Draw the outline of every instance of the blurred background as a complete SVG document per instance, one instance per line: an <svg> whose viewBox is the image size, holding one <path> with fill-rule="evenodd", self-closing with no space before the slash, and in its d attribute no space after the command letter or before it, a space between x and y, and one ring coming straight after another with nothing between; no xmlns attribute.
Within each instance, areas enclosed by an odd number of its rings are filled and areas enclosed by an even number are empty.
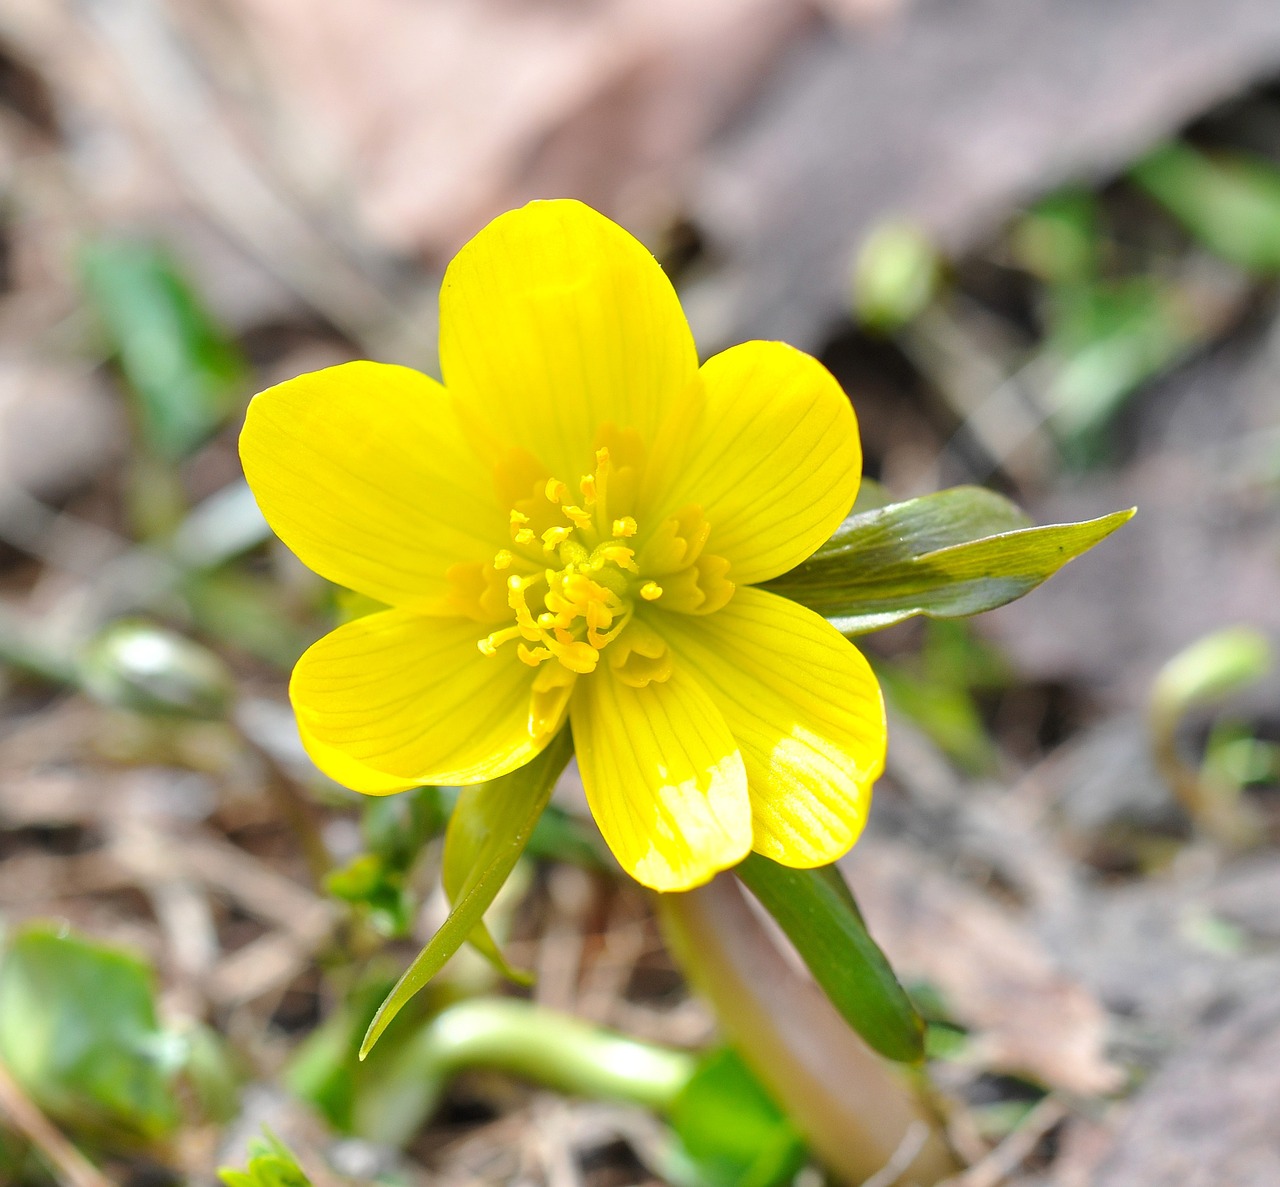
<svg viewBox="0 0 1280 1187"><path fill-rule="evenodd" d="M122 1184L205 1182L265 1124L307 1153L315 1182L711 1184L664 1154L665 1131L635 1107L569 1099L486 1073L451 1079L387 1131L371 1120L399 1068L355 1072L351 1049L381 989L443 918L437 842L450 797L433 789L372 804L325 785L300 756L284 692L289 665L341 612L333 593L268 538L240 476L234 438L251 393L302 371L360 356L434 369L436 290L448 257L493 215L536 197L578 196L623 223L652 248L676 280L704 355L748 337L782 338L823 358L854 399L871 476L901 499L964 482L993 486L1043 524L1139 505L1135 521L1024 600L973 621L910 622L866 641L891 703L891 750L868 836L845 863L875 933L930 1020L933 1063L955 1145L986 1170L966 1182L1116 1186L1280 1183L1280 689L1269 666L1280 623L1280 6L1264 0L360 0L0 0L0 919L11 946L0 973L0 1114L33 1101ZM511 961L539 974L528 997L664 1046L706 1045L714 1026L665 953L644 897L612 872L576 819L571 786L497 909ZM0 1181L49 1181L20 1124L0 1133ZM497 987L486 965L460 957L422 1010ZM54 1028L75 1050L56 1058L28 1038ZM52 934L84 940L72 956L44 951Z"/></svg>

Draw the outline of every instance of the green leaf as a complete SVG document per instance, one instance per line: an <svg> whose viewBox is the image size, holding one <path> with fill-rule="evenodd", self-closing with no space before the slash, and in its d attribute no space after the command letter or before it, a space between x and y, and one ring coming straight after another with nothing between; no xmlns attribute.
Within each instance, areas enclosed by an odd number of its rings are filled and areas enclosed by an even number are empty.
<svg viewBox="0 0 1280 1187"><path fill-rule="evenodd" d="M734 871L786 933L821 988L845 1020L876 1052L899 1062L918 1062L923 1056L923 1023L879 948L868 933L849 888L834 865L815 870L791 869L753 852Z"/></svg>
<svg viewBox="0 0 1280 1187"><path fill-rule="evenodd" d="M1210 250L1255 275L1270 275L1280 271L1280 169L1267 159L1242 153L1205 155L1184 143L1172 143L1157 150L1133 166L1132 178Z"/></svg>
<svg viewBox="0 0 1280 1187"><path fill-rule="evenodd" d="M188 454L222 424L233 411L236 393L247 371L242 358L165 251L154 244L119 240L95 242L83 252L81 263L85 286L133 395L142 441L153 455L172 462Z"/></svg>
<svg viewBox="0 0 1280 1187"><path fill-rule="evenodd" d="M195 1023L184 1034L187 1048L183 1071L185 1080L190 1087L202 1115L209 1120L223 1124L229 1123L238 1114L242 1078L230 1051L219 1032L202 1023Z"/></svg>
<svg viewBox="0 0 1280 1187"><path fill-rule="evenodd" d="M469 938L514 867L573 749L569 732L563 729L533 761L486 786L507 803L506 829L484 839L475 852L475 864L457 890L452 911L439 930L406 971L377 1012L365 1036L359 1056L365 1056L403 1005L437 973L465 940Z"/></svg>
<svg viewBox="0 0 1280 1187"><path fill-rule="evenodd" d="M263 1139L255 1139L249 1146L249 1158L245 1172L229 1168L221 1168L218 1173L226 1187L311 1187L311 1181L299 1166L295 1155L274 1135L267 1132Z"/></svg>
<svg viewBox="0 0 1280 1187"><path fill-rule="evenodd" d="M456 905L464 895L476 869L483 865L486 850L495 837L509 836L518 829L527 809L526 803L500 780L461 789L446 830L442 866L442 884L451 905ZM482 919L473 929L467 940L504 976L518 984L529 985L532 980L531 974L513 968L505 959Z"/></svg>
<svg viewBox="0 0 1280 1187"><path fill-rule="evenodd" d="M171 1134L181 1121L173 1091L174 1078L187 1053L183 1041L158 1027L151 970L128 952L34 924L15 935L0 967L0 1058L42 1109L70 1128L112 1147L146 1144Z"/></svg>
<svg viewBox="0 0 1280 1187"><path fill-rule="evenodd" d="M872 655L868 656L890 706L916 723L951 759L972 775L996 770L997 750L985 727L974 692L1007 688L1012 679L1008 664L999 651L975 635L968 619L931 619L926 622L918 652L887 660Z"/></svg>
<svg viewBox="0 0 1280 1187"><path fill-rule="evenodd" d="M530 856L576 865L584 869L601 872L619 872L619 867L604 843L597 828L590 821L565 810L554 804L549 804L530 837L527 850Z"/></svg>
<svg viewBox="0 0 1280 1187"><path fill-rule="evenodd" d="M1060 292L1052 306L1054 323L1046 345L1056 364L1044 397L1055 432L1069 443L1098 432L1114 417L1129 396L1143 383L1168 368L1206 336L1209 326L1187 317L1187 297L1170 283L1152 277L1137 277Z"/></svg>
<svg viewBox="0 0 1280 1187"><path fill-rule="evenodd" d="M684 1156L693 1164L699 1180L714 1187L774 1187L791 1181L807 1160L807 1151L800 1134L733 1050L721 1047L704 1054L689 1081L672 1106L667 1117L680 1142Z"/></svg>
<svg viewBox="0 0 1280 1187"><path fill-rule="evenodd" d="M1050 195L1031 208L1012 228L1010 246L1018 264L1050 286L1069 287L1089 283L1097 273L1099 250L1098 205L1095 195L1089 189L1070 187Z"/></svg>
<svg viewBox="0 0 1280 1187"><path fill-rule="evenodd" d="M417 995L392 1021L382 1039L363 1062L359 1056L361 1041L379 1006L393 988L400 970L381 953L350 980L333 1009L299 1044L281 1075L287 1091L313 1105L336 1131L372 1140L373 1135L361 1128L360 1121L371 1116L378 1125L383 1123L375 1097L383 1092L404 1051L411 1045L432 1011L440 1009L440 994L428 992ZM404 1118L407 1103L396 1115Z"/></svg>
<svg viewBox="0 0 1280 1187"><path fill-rule="evenodd" d="M369 851L383 860L387 868L401 872L410 871L426 842L444 832L458 794L456 789L424 786L398 795L369 798L361 817L361 831Z"/></svg>
<svg viewBox="0 0 1280 1187"><path fill-rule="evenodd" d="M913 616L958 617L984 612L1021 597L1126 522L1135 513L1133 508L1081 523L1034 527L1014 504L996 493L978 487L962 486L850 516L811 558L787 574L765 584L765 588L817 610L848 636L881 629Z"/></svg>
<svg viewBox="0 0 1280 1187"><path fill-rule="evenodd" d="M288 670L311 642L312 636L301 628L284 606L279 586L263 577L228 567L186 574L179 583L179 591L195 626L202 634L247 652L281 669Z"/></svg>

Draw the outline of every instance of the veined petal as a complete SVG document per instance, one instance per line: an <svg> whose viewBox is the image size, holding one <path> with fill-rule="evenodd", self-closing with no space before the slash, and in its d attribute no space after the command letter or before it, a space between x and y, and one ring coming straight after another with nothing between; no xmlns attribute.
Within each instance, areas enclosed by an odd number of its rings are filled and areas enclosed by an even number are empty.
<svg viewBox="0 0 1280 1187"><path fill-rule="evenodd" d="M570 710L576 751L588 802L601 832L622 866L641 883L660 891L688 890L741 860L751 848L751 812L743 763L723 716L693 676L677 672L670 679L637 687L627 683L605 663L579 683Z"/></svg>
<svg viewBox="0 0 1280 1187"><path fill-rule="evenodd" d="M508 539L505 511L497 506L491 469L483 466L463 439L446 392L438 382L409 368L357 361L300 376L258 394L250 403L239 445L246 477L270 526L303 562L326 578L387 604L432 611L448 593L447 570L459 562L487 562Z"/></svg>
<svg viewBox="0 0 1280 1187"><path fill-rule="evenodd" d="M464 246L447 268L441 292L440 358L445 385L500 438L527 447L558 477L570 483L593 468L595 433L605 423L638 430L647 443L665 411L678 400L697 374L697 356L689 328L671 284L652 255L626 231L579 201L558 200L535 202L497 217Z"/></svg>
<svg viewBox="0 0 1280 1187"><path fill-rule="evenodd" d="M744 588L720 611L696 620L675 614L664 614L658 627L675 653L677 668L689 666L711 694L744 756L754 820L754 849L784 865L806 868L830 863L851 847L865 823L872 785L883 769L886 744L885 714L880 690L867 662L857 649L817 614L790 601L758 589Z"/></svg>
<svg viewBox="0 0 1280 1187"><path fill-rule="evenodd" d="M761 582L791 569L823 543L850 510L860 483L861 451L855 416L847 397L829 371L813 357L780 342L752 341L729 349L709 359L699 371L701 383L668 419L655 450L645 515L668 516L691 504L700 506L712 530L705 551L730 560L729 578L739 585Z"/></svg>
<svg viewBox="0 0 1280 1187"><path fill-rule="evenodd" d="M533 736L529 726L535 670L519 661L512 647L486 657L477 649L478 626L472 620L428 617L395 608L352 621L320 639L297 662L289 689L304 744L318 766L335 780L360 792L383 794L423 784L469 784L498 777L526 763L544 747L556 728Z"/></svg>

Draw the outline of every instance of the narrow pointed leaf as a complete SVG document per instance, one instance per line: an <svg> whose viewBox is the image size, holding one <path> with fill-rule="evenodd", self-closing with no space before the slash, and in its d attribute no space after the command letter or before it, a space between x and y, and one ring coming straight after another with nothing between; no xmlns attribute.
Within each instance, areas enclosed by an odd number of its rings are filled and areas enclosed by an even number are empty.
<svg viewBox="0 0 1280 1187"><path fill-rule="evenodd" d="M151 454L171 462L187 455L209 437L234 410L236 395L246 374L246 364L229 336L223 331L168 253L155 244L116 239L95 242L84 251L81 261L85 287L132 394L144 445Z"/></svg>
<svg viewBox="0 0 1280 1187"><path fill-rule="evenodd" d="M734 871L784 931L830 1001L852 1028L875 1050L890 1059L908 1064L923 1059L924 1025L878 946L868 933L848 887L835 866L809 870L787 868L753 852Z"/></svg>
<svg viewBox="0 0 1280 1187"><path fill-rule="evenodd" d="M1280 170L1267 158L1241 152L1207 155L1183 142L1164 145L1132 167L1131 177L1206 247L1227 260L1260 277L1280 272Z"/></svg>
<svg viewBox="0 0 1280 1187"><path fill-rule="evenodd" d="M510 797L509 829L491 835L475 849L476 864L460 885L450 915L394 987L373 1018L360 1049L362 1060L398 1012L440 969L474 931L518 860L559 776L571 755L572 745L568 730L562 730L543 752L525 766L487 785Z"/></svg>
<svg viewBox="0 0 1280 1187"><path fill-rule="evenodd" d="M809 560L764 587L820 612L847 636L880 629L913 616L958 617L985 612L1025 595L1067 563L1112 533L1135 513L1132 508L1080 523L1032 527L1024 514L1005 497L978 487L959 487L851 515Z"/></svg>
<svg viewBox="0 0 1280 1187"><path fill-rule="evenodd" d="M446 833L442 866L442 883L451 906L456 906L464 896L478 869L484 867L486 850L496 837L509 836L518 829L526 809L526 797L513 793L503 779L462 789L449 820ZM482 919L473 929L467 940L504 976L520 984L529 984L531 979L528 973L514 969L505 959Z"/></svg>

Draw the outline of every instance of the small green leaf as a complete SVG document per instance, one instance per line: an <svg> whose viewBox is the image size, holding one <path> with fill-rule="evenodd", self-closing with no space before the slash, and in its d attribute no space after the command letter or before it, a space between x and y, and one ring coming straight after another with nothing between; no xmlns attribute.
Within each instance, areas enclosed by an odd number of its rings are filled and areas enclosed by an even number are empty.
<svg viewBox="0 0 1280 1187"><path fill-rule="evenodd" d="M202 634L247 652L279 668L288 670L311 642L312 636L301 628L282 603L279 587L264 577L228 566L219 569L194 572L181 578L178 591L195 626Z"/></svg>
<svg viewBox="0 0 1280 1187"><path fill-rule="evenodd" d="M506 830L488 836L475 852L475 865L457 890L452 911L437 933L404 973L371 1022L360 1051L362 1060L404 1004L434 976L473 932L514 867L573 749L568 730L562 730L534 760L508 775L487 785L508 803Z"/></svg>
<svg viewBox="0 0 1280 1187"><path fill-rule="evenodd" d="M1053 324L1046 346L1055 364L1044 398L1056 434L1070 444L1099 433L1138 387L1173 364L1206 336L1208 327L1187 316L1187 297L1169 282L1144 275L1060 292L1053 304Z"/></svg>
<svg viewBox="0 0 1280 1187"><path fill-rule="evenodd" d="M1184 143L1172 143L1157 150L1133 166L1132 178L1210 250L1255 275L1270 275L1280 271L1280 169L1267 159L1242 153L1206 155Z"/></svg>
<svg viewBox="0 0 1280 1187"><path fill-rule="evenodd" d="M1095 195L1089 189L1070 187L1050 195L1031 208L1012 228L1010 244L1014 257L1021 266L1050 286L1069 287L1089 283L1097 273L1099 250L1098 205Z"/></svg>
<svg viewBox="0 0 1280 1187"><path fill-rule="evenodd" d="M593 823L561 808L555 804L550 804L538 822L530 839L527 850L530 856L575 865L588 870L619 872L618 866Z"/></svg>
<svg viewBox="0 0 1280 1187"><path fill-rule="evenodd" d="M869 934L848 888L835 866L814 870L791 869L753 852L734 871L784 931L824 992L845 1020L873 1048L886 1057L901 1062L918 1062L923 1056L923 1024L880 949Z"/></svg>
<svg viewBox="0 0 1280 1187"><path fill-rule="evenodd" d="M921 728L953 760L970 775L996 770L997 749L985 728L975 692L1007 688L1011 678L1007 662L999 651L973 633L970 621L962 619L933 619L927 620L918 652L889 659L868 656L889 705Z"/></svg>
<svg viewBox="0 0 1280 1187"><path fill-rule="evenodd" d="M1152 688L1152 704L1163 715L1178 717L1195 706L1222 699L1262 679L1269 671L1273 662L1272 647L1266 635L1248 626L1232 626L1210 633L1191 644L1168 661L1157 675Z"/></svg>
<svg viewBox="0 0 1280 1187"><path fill-rule="evenodd" d="M39 1106L63 1124L111 1147L129 1146L161 1139L174 1131L180 1120L173 1089L174 1077L187 1055L186 1044L157 1025L152 972L130 953L35 924L15 935L0 967L0 1058Z"/></svg>
<svg viewBox="0 0 1280 1187"><path fill-rule="evenodd" d="M812 557L792 571L766 584L765 588L815 609L848 636L880 629L919 614L945 618L978 614L1019 598L1125 523L1135 513L1133 508L1081 523L1033 527L1020 510L1000 495L982 488L962 486L850 516Z"/></svg>
<svg viewBox="0 0 1280 1187"><path fill-rule="evenodd" d="M235 394L247 370L235 346L217 325L167 253L154 244L117 240L95 242L84 251L81 263L85 286L133 394L142 440L153 455L172 462L188 454L222 424L233 410Z"/></svg>
<svg viewBox="0 0 1280 1187"><path fill-rule="evenodd" d="M268 1132L263 1139L255 1139L249 1146L249 1156L246 1172L228 1168L221 1168L218 1173L226 1187L311 1187L311 1181L298 1164L296 1157L280 1140Z"/></svg>
<svg viewBox="0 0 1280 1187"><path fill-rule="evenodd" d="M806 1146L796 1129L733 1050L719 1047L702 1055L696 1069L667 1116L686 1156L695 1167L699 1178L712 1187L774 1187L791 1181L807 1160Z"/></svg>

